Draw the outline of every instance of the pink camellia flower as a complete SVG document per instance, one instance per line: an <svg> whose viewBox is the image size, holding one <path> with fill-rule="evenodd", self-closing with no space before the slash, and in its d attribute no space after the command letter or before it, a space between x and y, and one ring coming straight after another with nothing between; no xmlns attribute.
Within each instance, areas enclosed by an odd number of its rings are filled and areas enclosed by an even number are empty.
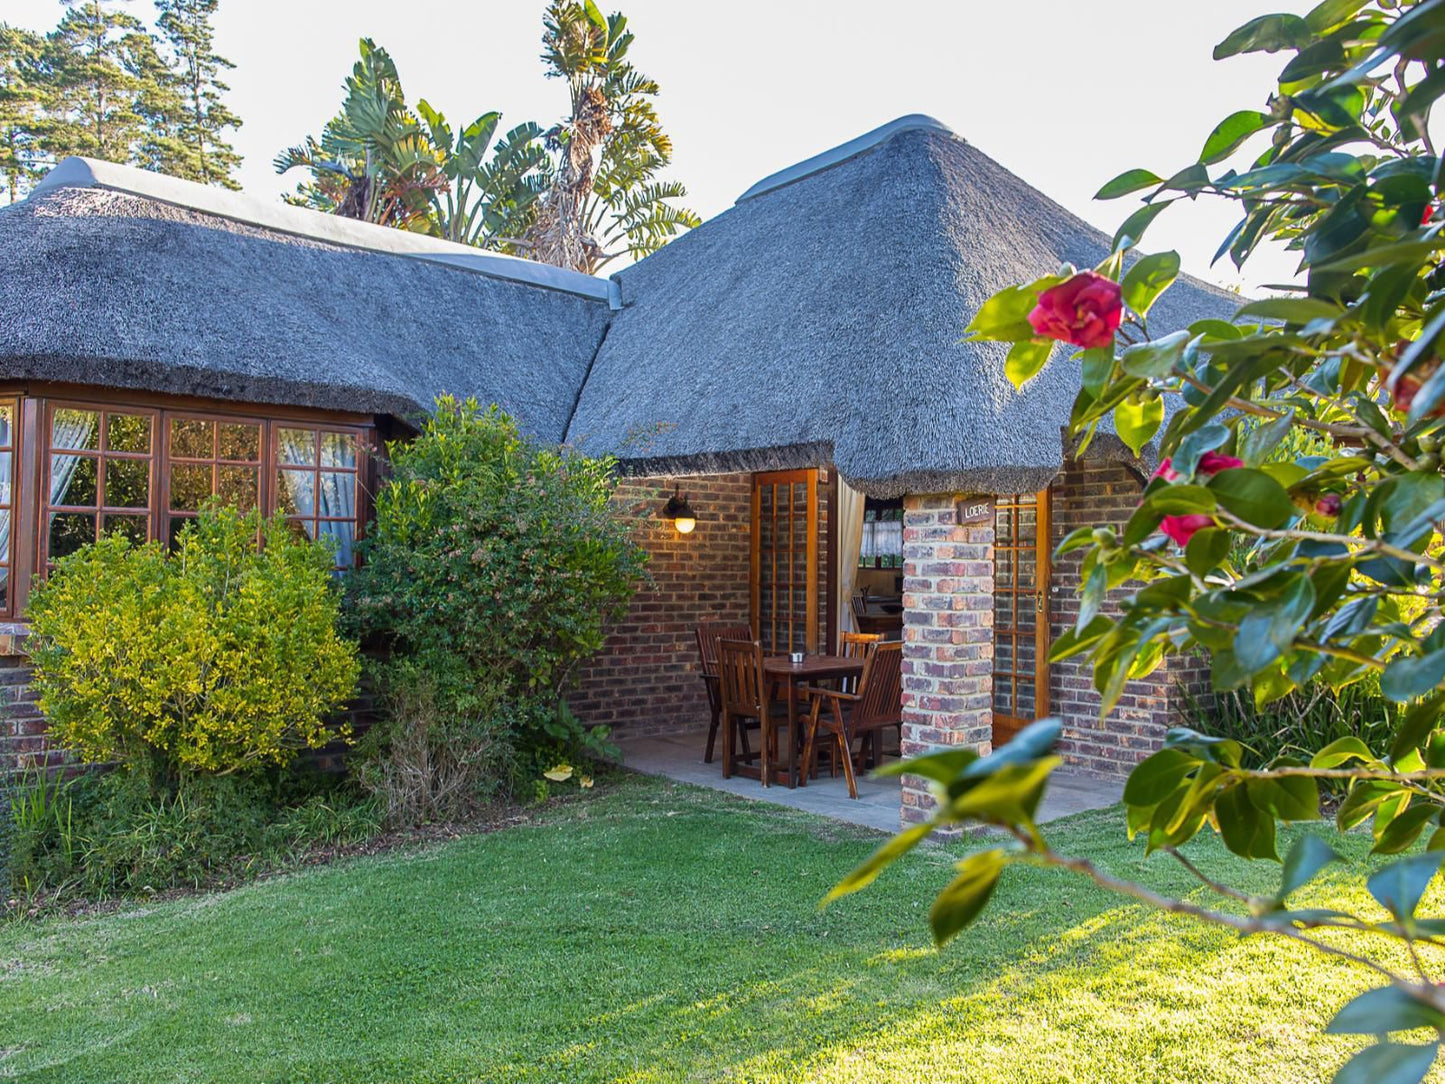
<svg viewBox="0 0 1445 1084"><path fill-rule="evenodd" d="M1195 472L1202 476L1209 477L1223 470L1239 468L1244 466L1243 460L1235 457L1211 451L1202 454Z"/></svg>
<svg viewBox="0 0 1445 1084"><path fill-rule="evenodd" d="M1120 286L1109 278L1092 271L1085 271L1076 274L1065 282L1045 290L1039 297L1036 307L1027 315L1029 323L1039 335L1065 342L1088 349L1109 346L1122 320L1122 303Z"/></svg>
<svg viewBox="0 0 1445 1084"><path fill-rule="evenodd" d="M1320 497L1315 504L1315 511L1322 516L1337 517L1340 513L1342 506L1342 499L1339 494L1327 493Z"/></svg>
<svg viewBox="0 0 1445 1084"><path fill-rule="evenodd" d="M1196 472L1199 476L1207 478L1223 470L1236 468L1244 466L1243 461L1235 457L1210 451L1201 456L1196 467ZM1153 476L1160 477L1169 482L1174 482L1182 476L1172 468L1172 459L1166 456L1160 463Z"/></svg>
<svg viewBox="0 0 1445 1084"><path fill-rule="evenodd" d="M1169 515L1162 518L1161 527L1162 532L1182 547L1186 546L1195 533L1202 529L1214 526L1214 521L1211 516L1199 514Z"/></svg>

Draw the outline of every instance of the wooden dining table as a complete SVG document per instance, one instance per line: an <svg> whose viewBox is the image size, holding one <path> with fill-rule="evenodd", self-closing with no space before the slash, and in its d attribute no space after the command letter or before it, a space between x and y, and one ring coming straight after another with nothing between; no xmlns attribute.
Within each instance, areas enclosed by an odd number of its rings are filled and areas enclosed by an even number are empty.
<svg viewBox="0 0 1445 1084"><path fill-rule="evenodd" d="M800 777L798 759L799 744L798 701L797 690L800 686L861 675L864 665L864 658L821 654L807 655L801 663L793 663L788 655L766 656L763 666L766 679L785 688L788 717L788 754L787 785L791 788L806 784L806 764Z"/></svg>

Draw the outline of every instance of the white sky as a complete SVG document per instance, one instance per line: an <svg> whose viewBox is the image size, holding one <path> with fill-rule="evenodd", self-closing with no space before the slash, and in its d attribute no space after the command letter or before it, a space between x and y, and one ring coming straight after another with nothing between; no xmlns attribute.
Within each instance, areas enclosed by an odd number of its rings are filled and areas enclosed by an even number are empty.
<svg viewBox="0 0 1445 1084"><path fill-rule="evenodd" d="M689 185L691 205L706 219L725 209L757 179L905 113L928 113L1062 204L1111 234L1135 202L1095 203L1091 196L1105 180L1132 166L1145 166L1165 175L1193 161L1214 123L1237 109L1262 107L1283 57L1258 55L1214 63L1211 47L1237 25L1267 10L1307 11L1308 0L1093 0L1013 0L1009 3L833 0L598 0L605 13L621 7L638 36L631 57L662 85L659 112L675 143L674 176ZM222 0L216 23L219 51L233 61L231 105L246 123L233 140L246 159L239 177L253 194L280 193L295 184L270 167L274 154L319 129L341 102L340 84L356 57L356 39L370 35L394 55L410 102L425 97L457 124L499 108L504 128L529 118L550 125L566 106L563 86L543 78L539 55L541 0ZM1202 202L1172 208L1150 227L1148 249L1179 248L1187 271L1222 284L1252 286L1288 278L1294 261L1283 253L1252 261L1243 280L1226 258L1211 270L1208 261L1235 218L1233 207ZM62 14L58 0L2 0L0 19L48 31ZM150 0L128 0L132 13L151 21Z"/></svg>

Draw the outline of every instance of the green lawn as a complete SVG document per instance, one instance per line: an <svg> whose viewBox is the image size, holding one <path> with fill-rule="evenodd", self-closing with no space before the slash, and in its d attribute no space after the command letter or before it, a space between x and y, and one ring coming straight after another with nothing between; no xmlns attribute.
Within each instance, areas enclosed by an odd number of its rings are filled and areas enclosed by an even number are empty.
<svg viewBox="0 0 1445 1084"><path fill-rule="evenodd" d="M540 816L534 824L407 853L349 861L214 895L126 909L103 917L0 926L0 1075L39 1081L908 1081L1322 1081L1358 1043L1318 1036L1323 1021L1367 980L1328 960L1297 960L1270 939L1244 940L1143 912L1063 874L1011 870L980 926L940 954L929 948L924 913L952 855L941 847L915 853L869 890L817 914L816 900L877 843L877 837L804 815L652 780L626 778ZM1097 856L1108 869L1181 892L1188 884L1167 859L1123 843L1118 810L1088 814L1053 829L1058 847ZM1200 865L1241 876L1212 841L1201 849ZM1277 876L1277 869L1255 864L1243 876L1258 888ZM1344 890L1326 878L1317 899L1341 899Z"/></svg>

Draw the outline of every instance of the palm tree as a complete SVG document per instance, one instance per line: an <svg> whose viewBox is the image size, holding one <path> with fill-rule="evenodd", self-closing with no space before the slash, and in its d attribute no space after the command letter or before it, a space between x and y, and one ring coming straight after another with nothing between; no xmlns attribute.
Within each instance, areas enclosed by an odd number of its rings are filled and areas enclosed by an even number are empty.
<svg viewBox="0 0 1445 1084"><path fill-rule="evenodd" d="M343 85L346 95L340 112L327 123L319 140L313 137L279 154L273 163L280 174L299 166L310 170L311 176L288 201L295 204L388 226L426 232L433 193L447 186L444 167L418 120L407 107L397 70L389 54L370 39L360 40L360 58Z"/></svg>
<svg viewBox="0 0 1445 1084"><path fill-rule="evenodd" d="M522 244L535 259L593 274L621 255L644 256L658 249L681 230L698 225L701 219L692 211L671 202L687 195L682 183L657 179L671 161L672 142L662 128L652 100L660 93L658 84L638 71L625 57L634 39L621 12L604 19L592 0L552 0L544 16L543 57L549 76L566 80L570 103L569 116L546 133L546 145L557 157L549 163L547 188L537 207Z"/></svg>

